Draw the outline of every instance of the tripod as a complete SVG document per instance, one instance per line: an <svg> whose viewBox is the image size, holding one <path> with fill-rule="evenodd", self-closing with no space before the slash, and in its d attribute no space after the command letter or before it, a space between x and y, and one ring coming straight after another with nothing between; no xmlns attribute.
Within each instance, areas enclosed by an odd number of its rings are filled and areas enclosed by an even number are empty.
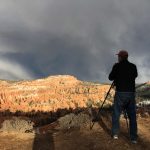
<svg viewBox="0 0 150 150"><path fill-rule="evenodd" d="M93 124L90 126L91 131L95 123L98 119L101 112L106 101L109 95L111 90L114 86L114 82L113 82L110 87L108 91L102 104L101 107L100 107L98 112L95 118L95 119L92 120Z"/></svg>

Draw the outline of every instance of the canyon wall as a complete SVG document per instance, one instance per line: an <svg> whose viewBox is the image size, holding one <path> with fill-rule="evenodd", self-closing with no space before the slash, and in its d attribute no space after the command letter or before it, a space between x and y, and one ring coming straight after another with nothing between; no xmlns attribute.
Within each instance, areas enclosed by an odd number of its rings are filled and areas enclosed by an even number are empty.
<svg viewBox="0 0 150 150"><path fill-rule="evenodd" d="M107 85L95 83L80 81L76 78L72 76L66 75L60 75L56 76L51 76L47 78L29 81L0 81L0 111L8 110L8 109L12 112L20 111L27 112L35 110L33 111L57 111L57 109L67 109L72 108L74 109L80 107L87 107L91 103L96 107L100 106L105 96L108 89L109 89L110 85ZM111 103L111 102L112 101L108 100L106 104ZM111 94L112 96L114 92L112 89ZM111 95L110 97L108 99L111 99Z"/></svg>

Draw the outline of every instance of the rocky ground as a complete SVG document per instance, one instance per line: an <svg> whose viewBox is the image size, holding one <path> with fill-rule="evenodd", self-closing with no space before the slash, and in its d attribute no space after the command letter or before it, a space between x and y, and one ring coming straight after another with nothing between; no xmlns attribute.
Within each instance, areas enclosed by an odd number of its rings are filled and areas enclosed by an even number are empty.
<svg viewBox="0 0 150 150"><path fill-rule="evenodd" d="M68 124L66 125L66 129L61 127L61 122L58 121L54 123L44 126L40 127L36 129L36 133L18 133L20 134L14 133L5 133L1 132L0 137L0 149L3 150L78 150L98 150L102 149L107 150L111 149L118 150L139 150L143 149L148 150L150 149L150 125L149 127L150 122L150 118L149 116L142 118L144 117L138 117L138 123L139 135L138 144L134 145L130 142L128 135L124 118L121 118L121 132L119 138L120 139L116 141L111 138L110 130L111 128L111 115L106 113L103 113L103 117L101 117L97 123L94 126L92 130L90 130L90 123L86 124L85 125L83 121L78 127L73 127L73 126L68 128ZM64 117L60 120L65 120L66 118Z"/></svg>

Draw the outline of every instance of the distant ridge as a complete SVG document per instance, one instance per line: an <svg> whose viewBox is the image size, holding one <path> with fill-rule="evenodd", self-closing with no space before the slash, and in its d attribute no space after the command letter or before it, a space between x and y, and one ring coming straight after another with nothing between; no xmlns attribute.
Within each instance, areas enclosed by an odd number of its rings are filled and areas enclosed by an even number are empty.
<svg viewBox="0 0 150 150"><path fill-rule="evenodd" d="M10 110L11 112L20 111L28 112L31 111L56 111L59 109L73 109L83 107L87 107L89 103L92 103L94 107L98 107L104 98L105 95L110 85L106 85L97 83L82 81L78 80L76 77L68 75L58 75L54 76L49 76L45 78L41 79L31 80L13 81L9 81L1 80L0 83L0 111L6 110ZM107 103L111 104L110 100ZM112 89L112 95L114 91Z"/></svg>

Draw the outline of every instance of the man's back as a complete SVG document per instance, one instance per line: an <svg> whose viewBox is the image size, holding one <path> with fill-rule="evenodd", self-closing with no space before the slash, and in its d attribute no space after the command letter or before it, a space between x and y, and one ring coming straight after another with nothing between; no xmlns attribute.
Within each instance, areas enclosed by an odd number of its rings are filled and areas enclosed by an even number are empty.
<svg viewBox="0 0 150 150"><path fill-rule="evenodd" d="M120 63L116 63L113 67L113 68L109 76L109 80L114 80L115 82L116 87L116 91L123 92L134 92L135 90L135 79L137 76L137 70L135 65L131 63L127 60L123 60L125 61L121 61Z"/></svg>

